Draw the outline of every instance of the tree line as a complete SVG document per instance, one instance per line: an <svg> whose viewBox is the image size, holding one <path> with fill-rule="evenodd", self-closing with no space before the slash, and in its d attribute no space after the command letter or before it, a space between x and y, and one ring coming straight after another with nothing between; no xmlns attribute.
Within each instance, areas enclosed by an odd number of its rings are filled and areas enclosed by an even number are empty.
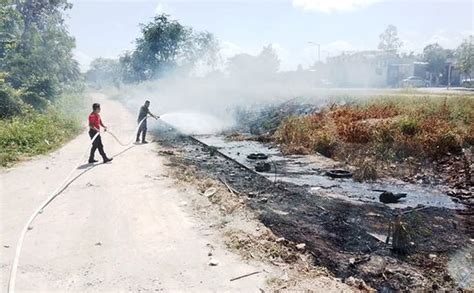
<svg viewBox="0 0 474 293"><path fill-rule="evenodd" d="M442 81L447 84L446 66L456 68L462 74L470 79L472 71L474 70L474 36L469 36L455 49L446 49L437 43L429 44L424 47L421 54L416 54L412 52L409 54L399 54L399 49L403 46L403 42L399 39L397 29L394 25L389 25L383 33L379 35L380 42L377 48L389 54L399 57L410 57L417 60L426 62L428 71L431 75L431 82L436 85L437 85Z"/></svg>
<svg viewBox="0 0 474 293"><path fill-rule="evenodd" d="M80 79L80 73L78 63L74 60L72 51L75 46L75 39L70 35L64 22L64 13L73 6L66 0L0 0L0 117L8 117L19 113L23 107L32 107L37 110L43 110L60 96L63 90Z"/></svg>
<svg viewBox="0 0 474 293"><path fill-rule="evenodd" d="M180 71L185 74L200 66L212 67L216 65L218 49L218 42L211 33L196 31L192 28L183 25L166 14L161 14L154 17L152 21L147 24L141 24L141 34L135 41L135 46L133 50L126 52L118 59L97 58L91 62L89 71L85 74L88 80L96 83L105 84L137 83L162 77L171 72Z"/></svg>

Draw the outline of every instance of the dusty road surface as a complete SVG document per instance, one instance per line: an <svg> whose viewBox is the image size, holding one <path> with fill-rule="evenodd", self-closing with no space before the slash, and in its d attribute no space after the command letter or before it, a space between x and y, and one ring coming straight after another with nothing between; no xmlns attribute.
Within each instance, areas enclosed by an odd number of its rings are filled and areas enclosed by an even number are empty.
<svg viewBox="0 0 474 293"><path fill-rule="evenodd" d="M218 292L227 291L258 292L260 288L265 288L265 273L230 282L231 278L264 269L263 265L244 263L240 257L226 250L223 245L204 232L203 224L196 220L183 208L185 196L164 173L163 158L156 154L156 144L136 145L117 156L111 164L99 164L80 177L39 215L33 224L33 229L27 233L20 260L16 284L16 291L147 291L173 291ZM84 133L54 153L21 163L12 168L0 171L0 273L0 291L5 292L17 242L22 228L32 213L78 162L88 147L88 136ZM95 94L94 99L102 103L102 117L105 124L122 140L127 141L133 137L135 117L119 104ZM103 140L107 154L114 155L125 149L104 133ZM209 248L213 246L212 257L219 262L217 266L210 266ZM77 172L83 171L86 166L82 166Z"/></svg>

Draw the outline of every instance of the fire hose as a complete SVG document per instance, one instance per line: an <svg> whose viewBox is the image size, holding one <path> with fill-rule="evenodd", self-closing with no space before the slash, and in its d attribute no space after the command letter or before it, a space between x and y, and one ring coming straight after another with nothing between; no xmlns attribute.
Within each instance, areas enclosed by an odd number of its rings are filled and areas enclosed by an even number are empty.
<svg viewBox="0 0 474 293"><path fill-rule="evenodd" d="M25 225L22 230L15 251L15 255L10 274L8 285L8 292L13 293L15 290L15 285L18 266L22 248L24 240L28 231L31 230L31 225L37 216L43 212L43 210L73 182L78 178L88 171L92 169L96 165L92 165L74 177L71 177L76 169L83 164L83 161L85 156L89 150L89 146L85 153L81 157L81 161L70 171L68 175L64 180L48 197L34 212L30 217ZM122 146L129 146L133 141L133 137L131 141L126 144L122 143L113 133L109 131L104 131L109 134ZM134 135L135 135L144 121L148 118L148 115L138 122L138 125L135 130ZM96 140L100 133L101 132L97 132L91 139L91 145ZM115 157L126 151L124 150L111 157Z"/></svg>

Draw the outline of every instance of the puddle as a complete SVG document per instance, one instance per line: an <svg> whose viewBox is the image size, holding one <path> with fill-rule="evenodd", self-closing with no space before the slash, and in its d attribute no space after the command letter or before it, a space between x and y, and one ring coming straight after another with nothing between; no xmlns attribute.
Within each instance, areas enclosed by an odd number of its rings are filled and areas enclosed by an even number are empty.
<svg viewBox="0 0 474 293"><path fill-rule="evenodd" d="M247 159L246 156L251 153L264 153L268 155L273 169L267 173L259 173L272 180L276 180L295 184L303 186L307 186L309 191L316 195L341 198L352 201L363 202L379 202L378 199L380 192L373 190L386 190L395 193L406 193L407 197L403 199L397 204L387 204L388 207L397 208L415 207L421 205L425 206L442 207L452 209L464 209L463 205L456 203L440 189L434 186L421 184L416 185L399 181L395 182L385 182L363 183L354 182L352 179L334 179L326 176L325 172L329 170L311 161L307 157L294 155L289 156L285 156L276 148L272 148L270 145L251 141L226 141L224 136L204 135L195 137L208 145L216 147L223 153L241 163L253 169L256 161Z"/></svg>

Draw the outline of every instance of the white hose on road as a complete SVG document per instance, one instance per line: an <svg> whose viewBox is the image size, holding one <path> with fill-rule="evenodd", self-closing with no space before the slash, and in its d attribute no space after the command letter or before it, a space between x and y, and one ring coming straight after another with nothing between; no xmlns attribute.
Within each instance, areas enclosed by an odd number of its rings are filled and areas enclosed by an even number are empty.
<svg viewBox="0 0 474 293"><path fill-rule="evenodd" d="M36 209L27 222L23 228L15 250L15 255L10 274L8 285L8 293L14 293L15 289L16 278L19 261L24 240L27 233L30 227L34 220L43 210L46 207L59 195L75 180L83 174L91 169L97 165L92 165L88 168L76 176L71 179L71 177L75 170L83 164L85 156L89 150L89 146L86 152L82 155L80 163L75 166L57 189L53 191L43 203ZM131 144L133 140L126 144L121 143L120 141L114 134L110 133L119 144L123 146L127 146ZM139 128L148 116L147 116L141 120L135 130L134 135L137 133ZM91 145L95 140L99 136L100 132L98 132L91 138ZM114 157L124 152L125 150L113 156Z"/></svg>
<svg viewBox="0 0 474 293"><path fill-rule="evenodd" d="M116 135L110 131L107 130L107 133L111 135L117 142L119 144L122 146L126 146L130 145L134 141L132 136L132 139L126 143L123 143L118 139ZM135 133L137 133L140 126L149 116L146 116L140 121L135 131Z"/></svg>

